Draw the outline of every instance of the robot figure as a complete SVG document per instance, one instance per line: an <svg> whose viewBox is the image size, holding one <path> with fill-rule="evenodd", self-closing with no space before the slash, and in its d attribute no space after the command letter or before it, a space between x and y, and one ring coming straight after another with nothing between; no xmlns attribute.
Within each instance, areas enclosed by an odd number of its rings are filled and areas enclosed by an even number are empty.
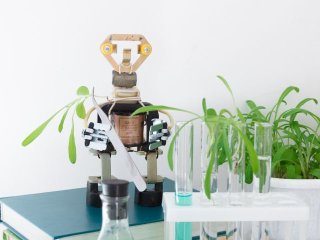
<svg viewBox="0 0 320 240"><path fill-rule="evenodd" d="M165 146L167 140L170 135L170 130L173 120L170 114L163 112L170 118L170 126L163 120L159 119L159 112L155 111L131 116L134 111L143 106L148 106L152 104L145 102L141 102L140 93L136 86L137 80L137 76L136 71L146 58L151 54L152 48L146 39L142 35L120 34L112 34L103 42L100 49L103 54L113 67L113 75L112 82L114 89L111 97L108 102L102 105L97 105L93 97L92 98L96 108L90 109L85 121L87 122L90 115L94 110L98 110L98 118L96 123L90 122L82 133L85 140L85 146L91 149L101 159L102 165L102 173L101 177L89 177L87 185L87 204L96 207L101 207L101 202L99 196L98 184L102 180L111 178L111 155L120 154L121 158L127 158L131 174L136 176L136 181L135 202L143 206L158 206L162 204L163 182L163 178L157 175L157 158L162 152L158 147ZM117 52L117 45L112 41L139 41L138 50L139 57L133 65L131 62L131 49L123 48L123 58L122 63L118 64L111 55ZM143 177L145 186L141 182L139 173L128 152L134 152L144 156L147 162L147 176Z"/></svg>

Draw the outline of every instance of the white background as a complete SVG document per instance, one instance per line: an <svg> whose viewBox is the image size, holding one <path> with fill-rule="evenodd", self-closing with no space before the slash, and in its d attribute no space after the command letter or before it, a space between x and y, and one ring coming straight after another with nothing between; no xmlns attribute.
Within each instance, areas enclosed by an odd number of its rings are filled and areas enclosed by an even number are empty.
<svg viewBox="0 0 320 240"><path fill-rule="evenodd" d="M69 163L67 155L67 146L70 127L69 120L62 135L57 132L58 120L52 122L40 138L24 149L20 142L36 127L45 120L56 110L74 98L76 88L81 85L95 86L98 95L108 95L111 91L111 67L99 51L100 44L109 33L140 33L146 36L153 47L153 53L138 71L138 86L142 94L143 100L153 103L186 108L201 113L201 97L206 97L210 106L232 108L232 101L222 84L215 79L217 74L223 75L229 82L233 89L238 105L245 110L244 100L251 98L266 106L271 106L284 88L290 85L296 85L301 88L300 97L319 97L320 89L320 2L316 0L272 0L266 1L250 0L218 1L214 0L192 1L177 1L167 0L157 1L57 0L0 0L0 99L1 113L0 124L1 128L0 153L0 197L14 195L72 188L85 186L88 175L99 175L99 161L84 148L80 135L82 127L81 121L77 121L78 160L75 166ZM159 160L159 172L164 176L173 176L168 169L165 154ZM113 174L120 177L126 177L125 170L120 168L115 157L113 161ZM146 163L142 158L136 158L140 170L145 173ZM187 115L175 114L177 120L187 119ZM195 182L199 186L198 166L196 167ZM296 95L289 97L292 102L297 102ZM201 160L196 156L196 163Z"/></svg>

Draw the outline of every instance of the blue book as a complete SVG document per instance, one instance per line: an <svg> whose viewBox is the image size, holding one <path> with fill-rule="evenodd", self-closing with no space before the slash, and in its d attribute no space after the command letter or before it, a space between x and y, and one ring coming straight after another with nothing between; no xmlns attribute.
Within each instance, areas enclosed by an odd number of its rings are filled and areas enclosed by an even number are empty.
<svg viewBox="0 0 320 240"><path fill-rule="evenodd" d="M19 235L23 238L35 240L59 239L63 238L72 239L68 237L77 235L95 233L99 232L101 227L102 217L101 209L91 207L86 205L86 188L76 189L52 192L12 197L0 199L1 209L1 220L6 224L10 226L12 230L16 230ZM129 192L130 196L128 206L129 226L136 226L159 222L163 221L163 210L161 206L157 207L143 207L134 203L134 186L131 182L129 185ZM164 178L164 191L169 192L174 192L174 181Z"/></svg>

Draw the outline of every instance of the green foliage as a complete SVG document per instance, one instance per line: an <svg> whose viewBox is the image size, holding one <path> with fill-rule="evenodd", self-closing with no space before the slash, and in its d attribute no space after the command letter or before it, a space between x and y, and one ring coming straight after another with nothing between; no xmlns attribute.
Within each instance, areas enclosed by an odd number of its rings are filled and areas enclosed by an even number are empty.
<svg viewBox="0 0 320 240"><path fill-rule="evenodd" d="M76 92L79 97L77 98L60 109L27 136L22 142L22 146L27 146L40 136L41 134L53 119L57 116L63 111L64 111L59 123L58 127L58 131L61 133L63 130L65 121L70 110L73 109L73 113L71 119L72 123L69 138L68 151L69 155L69 159L71 163L76 163L76 148L74 132L74 113L76 113L77 117L81 119L84 119L86 115L86 111L84 103L89 96L89 89L85 86L80 86Z"/></svg>
<svg viewBox="0 0 320 240"><path fill-rule="evenodd" d="M271 110L265 113L266 108L262 106L258 106L254 101L250 100L246 102L250 112L245 114L244 113L247 125L247 134L248 138L253 138L253 125L256 121L273 123L272 171L272 175L275 177L293 179L305 179L320 178L319 163L320 165L320 140L319 135L320 119L318 115L305 108L306 103L310 103L319 104L316 98L306 98L302 100L294 107L289 107L285 99L292 93L299 93L299 88L293 86L289 86L282 93ZM306 118L303 122L299 116Z"/></svg>
<svg viewBox="0 0 320 240"><path fill-rule="evenodd" d="M61 133L63 130L65 120L70 109L71 108L67 108L64 113L61 119L58 127L58 131Z"/></svg>
<svg viewBox="0 0 320 240"><path fill-rule="evenodd" d="M178 108L171 107L167 106L159 105L150 105L152 106L148 106L142 107L136 110L132 115L136 115L140 113L143 113L151 111L165 110L178 111L188 113L195 116L199 117L201 116L191 111L186 110Z"/></svg>
<svg viewBox="0 0 320 240"><path fill-rule="evenodd" d="M89 89L85 86L80 86L77 90L77 95L80 96L88 96L89 94Z"/></svg>
<svg viewBox="0 0 320 240"><path fill-rule="evenodd" d="M178 108L159 105L160 106L150 106L142 107L133 113L133 115L150 111L168 110L188 113L196 117L189 120L180 128L174 134L171 139L168 152L168 163L171 170L174 168L173 159L174 145L179 132L189 123L198 120L202 120L208 128L210 139L210 146L208 150L207 156L209 160L208 168L207 168L204 181L204 188L206 196L210 199L211 197L211 177L213 169L218 166L215 164L222 164L227 161L231 163L231 151L228 142L228 130L230 126L234 126L236 130L244 141L249 157L250 173L258 174L258 160L251 141L241 130L237 125L239 120L246 121L240 110L236 108L237 115L233 115L228 109L222 109L217 115L217 111L213 108L208 108L207 103L204 97L201 104L203 113L199 115L188 110ZM226 80L222 76L216 77L222 82L232 97L234 104L235 100L232 91Z"/></svg>
<svg viewBox="0 0 320 240"><path fill-rule="evenodd" d="M72 119L72 125L70 134L69 139L68 149L69 157L70 162L74 164L76 161L76 148L74 132L74 122Z"/></svg>
<svg viewBox="0 0 320 240"><path fill-rule="evenodd" d="M86 111L84 105L84 100L86 99L83 100L76 105L76 112L77 116L81 119L84 119L86 115Z"/></svg>

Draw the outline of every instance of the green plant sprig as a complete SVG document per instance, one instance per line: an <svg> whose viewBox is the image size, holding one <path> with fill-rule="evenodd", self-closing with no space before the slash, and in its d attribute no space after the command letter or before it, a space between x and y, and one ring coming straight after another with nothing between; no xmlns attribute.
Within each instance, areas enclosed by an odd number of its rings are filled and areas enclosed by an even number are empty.
<svg viewBox="0 0 320 240"><path fill-rule="evenodd" d="M320 178L320 140L319 136L320 118L318 115L305 108L306 103L311 103L318 104L318 100L314 98L306 98L300 101L295 107L280 111L281 105L287 105L286 99L288 95L294 92L299 94L299 88L294 86L288 86L282 93L276 103L270 111L265 114L262 111L266 109L265 107L256 105L251 99L246 102L250 110L249 114L245 114L247 123L252 123L256 121L267 121L273 123L273 141L272 168L273 176L283 178L302 178L306 179L313 178ZM314 127L304 124L297 120L297 116L302 114L309 118L314 120L316 127ZM252 137L253 133L252 128L249 128L248 134Z"/></svg>
<svg viewBox="0 0 320 240"><path fill-rule="evenodd" d="M217 115L217 111L213 108L208 108L205 97L202 100L202 108L203 114L201 115L185 109L178 108L160 105L148 106L142 107L135 111L132 115L153 111L165 110L178 111L188 113L196 117L189 120L176 131L172 137L169 147L167 159L170 170L174 169L173 159L174 145L179 132L189 123L198 120L202 120L207 126L209 130L211 144L208 150L209 164L205 174L204 185L205 194L209 200L211 197L211 177L215 162L214 159L217 155L218 160L218 164L222 164L227 160L231 166L231 151L228 144L227 130L226 126L234 126L240 136L244 141L247 151L249 154L251 168L251 172L258 173L258 160L252 143L237 125L238 120L237 117L242 121L246 121L239 108L235 107L236 108L237 115L233 115L228 109L222 109ZM234 105L235 106L235 99L232 91L226 80L221 76L216 76L225 86L232 97ZM221 128L223 131L218 131L218 135L216 136L216 131Z"/></svg>
<svg viewBox="0 0 320 240"><path fill-rule="evenodd" d="M76 153L76 147L74 131L74 116L76 115L78 118L83 119L86 117L86 110L84 104L89 96L89 89L85 86L80 86L77 90L77 98L70 102L53 114L50 118L45 121L28 135L22 142L22 146L27 146L40 136L44 130L55 117L64 111L58 126L58 131L60 134L63 130L66 118L71 108L73 111L71 118L71 128L69 138L68 149L69 161L74 164L76 161L77 156Z"/></svg>

